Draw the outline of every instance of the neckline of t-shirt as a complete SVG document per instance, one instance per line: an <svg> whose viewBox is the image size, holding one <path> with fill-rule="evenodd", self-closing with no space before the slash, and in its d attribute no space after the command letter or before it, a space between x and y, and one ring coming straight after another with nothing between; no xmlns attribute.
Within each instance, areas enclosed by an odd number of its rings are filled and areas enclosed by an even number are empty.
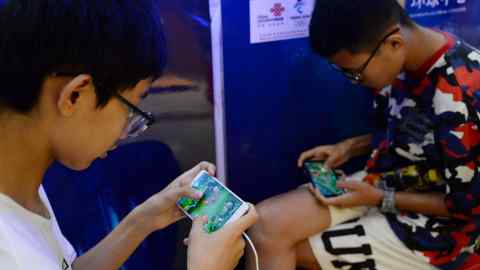
<svg viewBox="0 0 480 270"><path fill-rule="evenodd" d="M45 226L50 226L52 221L52 214L43 198L40 196L41 201L49 213L50 217L51 218L47 218L29 210L24 207L9 196L5 194L1 193L0 194L0 201L2 201L10 206L14 207L24 214L27 217L35 222L42 224Z"/></svg>
<svg viewBox="0 0 480 270"><path fill-rule="evenodd" d="M416 79L420 79L424 77L431 69L449 50L454 47L456 41L454 37L451 35L447 33L442 31L437 31L440 33L444 36L446 40L445 44L420 66L420 68L415 71L408 71L404 73L408 76L408 77Z"/></svg>

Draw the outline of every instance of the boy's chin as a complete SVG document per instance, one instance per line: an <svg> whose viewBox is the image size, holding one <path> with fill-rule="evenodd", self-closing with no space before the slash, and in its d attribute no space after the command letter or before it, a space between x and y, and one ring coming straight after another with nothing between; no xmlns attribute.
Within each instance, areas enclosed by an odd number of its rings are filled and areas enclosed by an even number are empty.
<svg viewBox="0 0 480 270"><path fill-rule="evenodd" d="M89 168L91 165L95 160L91 160L91 161L78 162L72 163L65 163L59 162L63 165L68 168L75 171L83 171Z"/></svg>

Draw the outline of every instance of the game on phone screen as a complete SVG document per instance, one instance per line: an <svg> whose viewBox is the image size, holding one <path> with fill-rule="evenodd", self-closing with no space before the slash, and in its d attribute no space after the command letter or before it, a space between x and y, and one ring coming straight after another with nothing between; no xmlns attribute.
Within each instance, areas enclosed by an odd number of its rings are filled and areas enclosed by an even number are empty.
<svg viewBox="0 0 480 270"><path fill-rule="evenodd" d="M200 200L196 200L188 198L183 198L178 201L178 204L184 211L188 215L193 219L204 216L208 216L208 221L205 225L205 231L210 233L215 231L222 227L231 219L235 216L237 217L244 213L237 213L247 205L240 199L212 177L207 172L203 172L193 181L192 186L193 188L200 191L204 194Z"/></svg>
<svg viewBox="0 0 480 270"><path fill-rule="evenodd" d="M345 193L344 190L337 187L337 176L334 171L326 168L322 162L305 162L304 166L306 173L310 180L314 185L320 192L320 193L326 197L333 197L338 196Z"/></svg>

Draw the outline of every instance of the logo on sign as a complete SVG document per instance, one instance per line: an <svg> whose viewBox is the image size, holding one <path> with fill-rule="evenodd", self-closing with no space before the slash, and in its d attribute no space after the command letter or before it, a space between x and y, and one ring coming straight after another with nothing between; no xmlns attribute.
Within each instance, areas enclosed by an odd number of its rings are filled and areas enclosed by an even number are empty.
<svg viewBox="0 0 480 270"><path fill-rule="evenodd" d="M305 5L305 1L303 0L297 0L297 1L294 7L296 9L299 14L303 14L304 12Z"/></svg>
<svg viewBox="0 0 480 270"><path fill-rule="evenodd" d="M270 10L272 14L276 17L282 16L282 15L285 10L285 9L282 5L281 3L277 3L270 9L272 10Z"/></svg>

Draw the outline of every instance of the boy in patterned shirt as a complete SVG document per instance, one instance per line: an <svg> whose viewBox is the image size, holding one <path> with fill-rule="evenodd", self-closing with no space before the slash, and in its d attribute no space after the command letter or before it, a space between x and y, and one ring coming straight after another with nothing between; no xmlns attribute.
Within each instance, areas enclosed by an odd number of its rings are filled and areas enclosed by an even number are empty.
<svg viewBox="0 0 480 270"><path fill-rule="evenodd" d="M251 231L262 258L262 269L293 269L297 266L309 269L372 269L387 270L420 269L480 269L480 183L479 166L480 142L479 119L480 101L480 52L453 35L422 27L414 23L395 0L317 0L310 28L312 49L329 60L334 69L342 73L352 82L374 89L375 97L376 127L373 134L352 138L334 145L320 146L302 154L298 160L300 167L306 159L323 160L333 169L355 156L373 151L364 173L345 179L359 181L341 181L337 186L347 190L347 194L327 199L311 186L312 197L304 188L269 199L258 206L261 218Z"/></svg>

